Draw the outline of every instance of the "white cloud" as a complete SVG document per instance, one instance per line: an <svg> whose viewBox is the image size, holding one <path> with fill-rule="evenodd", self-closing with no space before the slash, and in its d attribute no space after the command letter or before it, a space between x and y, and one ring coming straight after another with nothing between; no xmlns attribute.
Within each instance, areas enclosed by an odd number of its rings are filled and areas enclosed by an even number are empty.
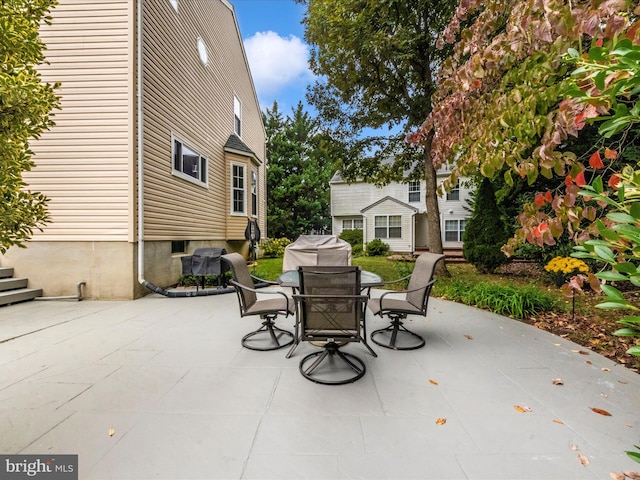
<svg viewBox="0 0 640 480"><path fill-rule="evenodd" d="M262 99L273 96L287 87L308 83L314 78L308 66L309 47L299 38L293 35L285 38L272 31L266 32L258 32L244 41L245 48L258 96Z"/></svg>

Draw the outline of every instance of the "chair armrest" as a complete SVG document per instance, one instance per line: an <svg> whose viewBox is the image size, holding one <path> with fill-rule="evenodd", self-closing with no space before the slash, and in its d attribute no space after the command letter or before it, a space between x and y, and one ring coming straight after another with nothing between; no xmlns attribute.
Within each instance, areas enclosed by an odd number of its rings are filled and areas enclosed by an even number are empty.
<svg viewBox="0 0 640 480"><path fill-rule="evenodd" d="M278 285L278 282L274 281L267 280L256 276L252 274L250 274L251 278L256 281L270 285Z"/></svg>
<svg viewBox="0 0 640 480"><path fill-rule="evenodd" d="M410 290L393 291L389 291L384 293L380 296L380 306L381 312L383 309L383 300L387 295L400 294L405 294L414 292L425 289L432 285L436 282L436 279L433 279L425 285L419 288Z"/></svg>
<svg viewBox="0 0 640 480"><path fill-rule="evenodd" d="M264 295L279 295L283 296L287 299L289 298L284 292L280 291L265 291L252 288L240 284L233 279L228 282L235 287L244 290L253 292L257 294ZM277 283L274 284L277 285Z"/></svg>
<svg viewBox="0 0 640 480"><path fill-rule="evenodd" d="M383 285L398 283L399 283L408 279L413 275L410 274L404 277L388 281L382 281Z"/></svg>

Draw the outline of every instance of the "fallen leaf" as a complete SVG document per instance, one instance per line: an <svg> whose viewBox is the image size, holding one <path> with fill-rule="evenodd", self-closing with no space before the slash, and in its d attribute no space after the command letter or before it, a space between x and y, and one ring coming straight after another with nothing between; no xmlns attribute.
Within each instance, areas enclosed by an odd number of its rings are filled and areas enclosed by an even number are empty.
<svg viewBox="0 0 640 480"><path fill-rule="evenodd" d="M556 423L560 424L564 424L564 422L563 421L558 419L554 419L553 422Z"/></svg>
<svg viewBox="0 0 640 480"><path fill-rule="evenodd" d="M447 420L444 418L437 418L435 423L438 425L443 425L445 424Z"/></svg>
<svg viewBox="0 0 640 480"><path fill-rule="evenodd" d="M464 335L465 337L466 338L470 340L473 340L473 337L470 335Z"/></svg>
<svg viewBox="0 0 640 480"><path fill-rule="evenodd" d="M628 381L624 380L618 380L619 383L624 384L628 384Z"/></svg>
<svg viewBox="0 0 640 480"><path fill-rule="evenodd" d="M632 424L625 424L626 427L631 428L632 428Z"/></svg>
<svg viewBox="0 0 640 480"><path fill-rule="evenodd" d="M573 444L570 445L571 450L576 451L580 450L579 449L577 445Z"/></svg>
<svg viewBox="0 0 640 480"><path fill-rule="evenodd" d="M115 430L113 426L111 426L108 433L111 438L115 433Z"/></svg>
<svg viewBox="0 0 640 480"><path fill-rule="evenodd" d="M610 413L605 410L599 408L593 407L591 407L591 410L594 412L604 416L612 416Z"/></svg>
<svg viewBox="0 0 640 480"><path fill-rule="evenodd" d="M581 453L579 453L578 456L579 459L581 464L584 466L588 466L589 464L589 459Z"/></svg>
<svg viewBox="0 0 640 480"><path fill-rule="evenodd" d="M581 354L582 355L588 355L591 354L587 351L583 350L571 350L572 352Z"/></svg>
<svg viewBox="0 0 640 480"><path fill-rule="evenodd" d="M626 471L622 473L627 477L628 477L632 480L640 480L640 473L636 471Z"/></svg>
<svg viewBox="0 0 640 480"><path fill-rule="evenodd" d="M612 479L613 480L623 480L625 479L625 475L622 473L612 472L611 471L610 476Z"/></svg>
<svg viewBox="0 0 640 480"><path fill-rule="evenodd" d="M522 407L518 405L514 405L514 408L518 411L522 413L529 412L531 412L532 411L530 407Z"/></svg>
<svg viewBox="0 0 640 480"><path fill-rule="evenodd" d="M434 385L438 385L438 382L434 380L430 379L429 382L430 383Z"/></svg>
<svg viewBox="0 0 640 480"><path fill-rule="evenodd" d="M605 367L601 369L603 370L601 371L607 372L611 372L611 369Z"/></svg>
<svg viewBox="0 0 640 480"><path fill-rule="evenodd" d="M564 385L564 384L563 380L559 378L556 378L551 382L555 385Z"/></svg>
<svg viewBox="0 0 640 480"><path fill-rule="evenodd" d="M593 362L589 361L584 362L588 365L592 365L592 363Z"/></svg>

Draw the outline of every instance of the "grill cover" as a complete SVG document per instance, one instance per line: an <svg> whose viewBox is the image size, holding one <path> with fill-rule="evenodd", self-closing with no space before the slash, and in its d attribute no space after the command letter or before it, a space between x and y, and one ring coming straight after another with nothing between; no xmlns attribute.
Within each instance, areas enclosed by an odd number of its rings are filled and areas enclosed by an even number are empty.
<svg viewBox="0 0 640 480"><path fill-rule="evenodd" d="M348 265L351 265L351 245L347 242L333 235L301 235L296 241L285 247L283 263L283 271L294 270L301 266L313 266L317 265L318 250L330 249L336 251L345 251L348 259Z"/></svg>
<svg viewBox="0 0 640 480"><path fill-rule="evenodd" d="M194 275L198 276L215 275L217 276L224 272L228 271L228 267L225 263L221 262L221 256L227 253L226 249L222 248L199 248L194 251L193 255L181 257L183 275Z"/></svg>

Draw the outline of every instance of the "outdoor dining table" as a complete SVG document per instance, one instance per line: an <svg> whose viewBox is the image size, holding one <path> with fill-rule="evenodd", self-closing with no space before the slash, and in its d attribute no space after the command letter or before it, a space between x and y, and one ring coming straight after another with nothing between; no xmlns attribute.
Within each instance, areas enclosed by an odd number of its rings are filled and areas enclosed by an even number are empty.
<svg viewBox="0 0 640 480"><path fill-rule="evenodd" d="M280 286L289 287L295 289L299 289L299 278L297 270L289 270L284 272L278 277L277 281ZM363 290L378 286L384 285L383 279L378 275L372 272L364 270L361 270L361 286Z"/></svg>

